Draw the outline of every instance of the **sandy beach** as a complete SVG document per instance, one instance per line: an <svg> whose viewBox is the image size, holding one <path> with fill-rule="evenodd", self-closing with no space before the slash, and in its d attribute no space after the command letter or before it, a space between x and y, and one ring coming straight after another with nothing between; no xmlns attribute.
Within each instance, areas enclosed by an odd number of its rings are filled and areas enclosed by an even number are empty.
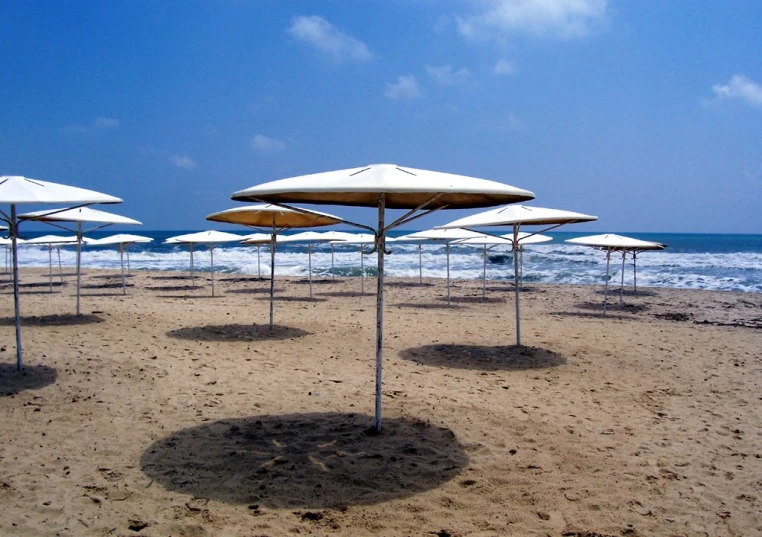
<svg viewBox="0 0 762 537"><path fill-rule="evenodd" d="M315 280L312 301L305 280L283 278L276 282L275 331L268 331L268 280L217 274L214 298L207 273L192 286L185 273L143 272L130 276L125 296L116 272L85 270L81 317L75 317L75 280L69 269L65 282L49 293L46 269L22 269L21 303L25 370L16 372L12 288L2 275L0 329L0 534L11 536L202 536L361 535L746 536L762 534L762 295L726 292L647 289L625 294L623 309L614 293L607 317L602 316L602 288L532 284L522 292L522 348L515 347L513 288L504 282L488 282L484 299L480 281L454 281L451 306L445 305L445 281L389 279L386 290L383 432L371 435L374 384L375 280L367 280L364 295L358 279Z"/></svg>

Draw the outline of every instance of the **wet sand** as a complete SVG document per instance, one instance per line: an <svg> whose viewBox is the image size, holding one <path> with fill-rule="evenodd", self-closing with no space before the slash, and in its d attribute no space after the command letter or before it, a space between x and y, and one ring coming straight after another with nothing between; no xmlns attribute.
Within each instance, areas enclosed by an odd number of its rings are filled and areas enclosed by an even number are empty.
<svg viewBox="0 0 762 537"><path fill-rule="evenodd" d="M6 274L0 276L0 535L125 536L437 535L442 536L535 535L593 536L648 535L757 535L762 531L762 294L650 289L612 296L607 316L602 316L602 288L530 284L521 294L523 347L515 347L514 294L507 282L488 282L484 299L480 281L454 281L451 306L444 301L445 282L390 279L386 288L382 434L372 434L374 392L375 280L367 280L364 295L358 279L317 280L310 301L306 280L284 278L276 281L275 330L269 331L268 281L217 274L213 298L208 273L193 283L182 273L140 272L129 277L125 296L117 273L88 270L83 278L82 317L75 316L75 277L49 291L46 270L22 270L21 304L25 370L16 372L12 293Z"/></svg>

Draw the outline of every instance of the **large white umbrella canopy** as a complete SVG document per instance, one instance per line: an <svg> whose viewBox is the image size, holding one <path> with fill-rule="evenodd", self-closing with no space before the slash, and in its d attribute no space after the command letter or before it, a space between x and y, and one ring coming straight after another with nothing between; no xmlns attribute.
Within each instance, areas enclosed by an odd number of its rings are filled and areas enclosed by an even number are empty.
<svg viewBox="0 0 762 537"><path fill-rule="evenodd" d="M129 271L129 245L136 243L145 243L152 242L153 238L144 236L128 234L116 234L99 239L91 240L86 244L89 246L104 246L116 244L119 246L122 286L123 290L123 294L126 294L126 287L124 265L124 252L127 251L127 262Z"/></svg>
<svg viewBox="0 0 762 537"><path fill-rule="evenodd" d="M510 246L515 255L518 250L520 257L520 273L523 277L523 246L526 244L533 244L552 241L552 237L538 234L534 235L524 232L519 232L518 237L518 241L519 247L515 249L512 235L496 236L483 234L479 237L462 239L453 242L456 244L460 244L483 247L483 297L486 296L486 270L487 252L488 250L501 245Z"/></svg>
<svg viewBox="0 0 762 537"><path fill-rule="evenodd" d="M241 240L241 244L250 245L256 246L257 250L257 273L259 278L261 278L261 273L260 252L262 244L269 244L271 239L270 235L265 233L254 233L247 235L243 236Z"/></svg>
<svg viewBox="0 0 762 537"><path fill-rule="evenodd" d="M599 248L606 251L606 272L604 302L604 314L606 313L611 252L617 251L622 253L622 279L620 289L620 307L623 302L624 277L625 261L627 253L633 254L633 286L636 291L636 257L638 253L651 250L661 250L666 248L666 244L642 240L616 234L601 234L570 239L566 240L567 243L587 246Z"/></svg>
<svg viewBox="0 0 762 537"><path fill-rule="evenodd" d="M44 246L48 248L49 256L49 290L52 294L53 289L52 260L52 252L54 248L57 249L59 266L59 277L62 284L63 278L60 254L60 246L71 245L76 245L78 241L77 236L66 236L47 235L36 237L19 243L24 246L31 245ZM83 237L83 242L87 243L91 240Z"/></svg>
<svg viewBox="0 0 762 537"><path fill-rule="evenodd" d="M171 237L164 242L167 243L179 243L190 244L191 252L192 257L192 248L193 244L208 244L210 252L211 276L211 282L212 296L215 297L214 262L214 243L236 242L240 241L242 237L240 235L214 230L205 231ZM192 260L191 261L191 271L193 269Z"/></svg>
<svg viewBox="0 0 762 537"><path fill-rule="evenodd" d="M119 215L86 207L75 207L61 210L45 210L26 213L19 216L20 220L28 220L41 221L65 229L59 222L69 222L76 223L77 243L77 286L76 315L80 316L81 259L81 246L83 242L82 227L83 223L99 224L87 231L93 231L113 224L130 225L143 225L139 221Z"/></svg>
<svg viewBox="0 0 762 537"><path fill-rule="evenodd" d="M7 176L0 176L0 203L10 205L10 213L0 212L3 220L8 224L12 243L13 262L14 301L16 332L17 364L18 369L22 369L22 356L18 280L17 244L18 240L18 222L16 214L16 205L21 204L70 204L85 205L97 203L121 203L122 199L91 190L38 180L20 176Z"/></svg>
<svg viewBox="0 0 762 537"><path fill-rule="evenodd" d="M521 205L512 205L483 212L451 222L442 226L436 226L440 229L455 228L465 228L470 229L482 227L503 226L512 226L514 243L519 244L519 235L521 225L533 225L546 226L543 232L566 224L595 221L598 217L570 211ZM514 254L514 277L516 320L516 335L517 347L520 343L520 328L519 281L518 258Z"/></svg>
<svg viewBox="0 0 762 537"><path fill-rule="evenodd" d="M233 193L232 199L239 201L257 201L275 203L307 203L311 204L360 206L377 208L378 223L376 228L359 224L355 225L373 232L376 236L377 263L378 269L376 361L375 429L381 430L381 398L383 351L383 298L385 239L388 231L436 210L448 208L477 208L524 201L535 198L532 192L493 181L464 176L403 167L391 164L378 164L361 167L288 178L263 184ZM408 209L407 213L390 224L385 223L386 208L395 209Z"/></svg>
<svg viewBox="0 0 762 537"><path fill-rule="evenodd" d="M281 231L289 229L319 227L337 224L343 222L341 218L325 213L294 207L284 207L267 203L229 209L208 215L205 219L216 222L229 223L270 230L271 262L270 295L270 330L274 324L274 290L276 242Z"/></svg>
<svg viewBox="0 0 762 537"><path fill-rule="evenodd" d="M450 294L450 246L452 242L458 240L483 237L483 234L468 230L462 229L432 229L413 233L405 236L405 240L412 240L421 239L431 241L445 241L446 255L447 304L450 305L451 301Z"/></svg>

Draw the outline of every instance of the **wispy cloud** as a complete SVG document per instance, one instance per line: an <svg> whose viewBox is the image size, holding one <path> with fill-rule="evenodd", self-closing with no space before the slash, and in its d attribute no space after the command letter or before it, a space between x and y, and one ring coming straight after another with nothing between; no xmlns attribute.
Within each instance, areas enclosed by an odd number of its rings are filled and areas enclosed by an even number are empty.
<svg viewBox="0 0 762 537"><path fill-rule="evenodd" d="M492 73L496 75L511 75L517 72L516 66L511 62L507 60L502 59L497 61L492 70Z"/></svg>
<svg viewBox="0 0 762 537"><path fill-rule="evenodd" d="M346 61L365 62L372 59L373 55L367 45L363 42L342 31L320 16L300 16L295 18L288 32L295 38L309 44L322 54L331 58L336 61Z"/></svg>
<svg viewBox="0 0 762 537"><path fill-rule="evenodd" d="M64 127L63 130L68 132L84 134L107 130L115 129L119 127L120 123L118 119L103 117L98 117L89 124L71 124Z"/></svg>
<svg viewBox="0 0 762 537"><path fill-rule="evenodd" d="M197 168L197 163L190 157L186 155L178 155L180 154L172 156L170 160L175 167L186 170L193 170Z"/></svg>
<svg viewBox="0 0 762 537"><path fill-rule="evenodd" d="M754 82L742 75L734 75L727 84L717 84L711 87L715 96L713 101L728 100L739 100L752 107L762 109L762 85Z"/></svg>
<svg viewBox="0 0 762 537"><path fill-rule="evenodd" d="M474 13L456 17L458 30L464 36L476 39L503 39L519 35L524 35L565 39L585 37L596 26L605 20L608 0L472 0L477 7Z"/></svg>
<svg viewBox="0 0 762 537"><path fill-rule="evenodd" d="M262 153L270 153L268 154L283 152L286 148L286 144L282 141L259 134L256 134L251 141L251 147L256 150Z"/></svg>
<svg viewBox="0 0 762 537"><path fill-rule="evenodd" d="M392 99L414 99L420 97L420 93L416 79L413 75L399 75L396 83L387 83L386 85L385 96Z"/></svg>
<svg viewBox="0 0 762 537"><path fill-rule="evenodd" d="M457 85L466 85L472 82L471 73L467 68L456 69L455 71L451 65L444 65L439 67L426 66L426 72L440 85L446 86Z"/></svg>

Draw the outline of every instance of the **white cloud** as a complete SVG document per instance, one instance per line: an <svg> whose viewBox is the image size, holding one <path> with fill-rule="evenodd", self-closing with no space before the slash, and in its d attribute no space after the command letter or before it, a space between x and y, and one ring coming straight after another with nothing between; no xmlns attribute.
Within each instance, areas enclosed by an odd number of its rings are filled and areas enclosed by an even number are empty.
<svg viewBox="0 0 762 537"><path fill-rule="evenodd" d="M497 61L492 70L493 74L498 75L508 75L515 74L517 70L514 64L510 61L501 59Z"/></svg>
<svg viewBox="0 0 762 537"><path fill-rule="evenodd" d="M371 60L373 55L366 44L345 33L320 16L301 16L296 18L288 31L294 37L311 45L321 53L328 56L337 61L348 60L352 61L363 62Z"/></svg>
<svg viewBox="0 0 762 537"><path fill-rule="evenodd" d="M75 124L67 125L63 130L68 132L85 134L105 130L116 129L120 124L119 120L117 119L105 117L98 117L91 123L86 125L80 124Z"/></svg>
<svg viewBox="0 0 762 537"><path fill-rule="evenodd" d="M414 99L420 97L420 92L415 77L412 75L399 75L396 83L387 83L385 92L385 96L392 99Z"/></svg>
<svg viewBox="0 0 762 537"><path fill-rule="evenodd" d="M457 25L461 34L467 37L476 39L495 38L500 39L522 34L540 37L552 37L564 39L584 37L597 25L605 20L608 0L472 0L477 7L477 12L457 18Z"/></svg>
<svg viewBox="0 0 762 537"><path fill-rule="evenodd" d="M196 162L191 158L185 155L174 155L170 160L175 167L186 170L193 170L197 168Z"/></svg>
<svg viewBox="0 0 762 537"><path fill-rule="evenodd" d="M755 108L762 108L762 85L756 83L741 75L734 75L726 85L717 84L712 87L716 99L720 100L727 99L738 99Z"/></svg>
<svg viewBox="0 0 762 537"><path fill-rule="evenodd" d="M440 67L436 67L426 66L427 73L434 78L437 83L444 86L455 85L463 85L471 82L471 74L467 68L462 68L454 71L451 65L445 65Z"/></svg>
<svg viewBox="0 0 762 537"><path fill-rule="evenodd" d="M504 129L510 131L522 131L526 130L526 124L517 117L511 112L506 119L504 125Z"/></svg>
<svg viewBox="0 0 762 537"><path fill-rule="evenodd" d="M262 153L276 153L284 151L286 148L286 144L282 141L259 134L257 134L252 138L251 143L252 148Z"/></svg>

